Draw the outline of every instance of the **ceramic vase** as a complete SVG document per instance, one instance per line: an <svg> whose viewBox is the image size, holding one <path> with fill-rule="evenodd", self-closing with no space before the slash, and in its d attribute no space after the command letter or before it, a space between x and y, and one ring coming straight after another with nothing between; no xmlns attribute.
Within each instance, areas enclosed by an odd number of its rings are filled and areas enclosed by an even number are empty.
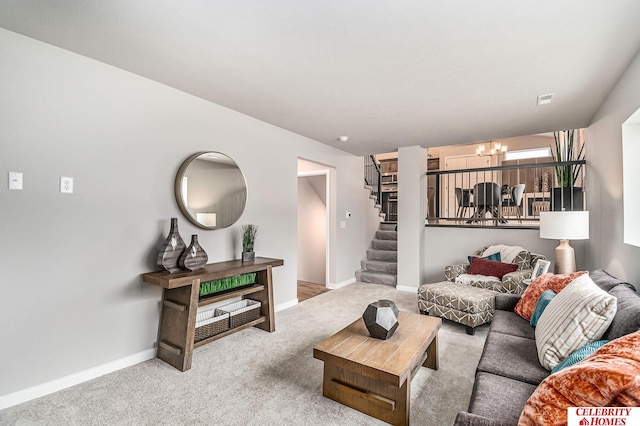
<svg viewBox="0 0 640 426"><path fill-rule="evenodd" d="M185 250L180 258L180 266L185 269L193 271L204 267L208 260L208 255L200 245L198 242L198 237L194 234L192 237L191 243Z"/></svg>
<svg viewBox="0 0 640 426"><path fill-rule="evenodd" d="M186 246L178 231L178 225L177 218L171 218L171 224L170 231L163 243L157 257L157 263L162 269L171 273L180 271L179 260L184 251Z"/></svg>

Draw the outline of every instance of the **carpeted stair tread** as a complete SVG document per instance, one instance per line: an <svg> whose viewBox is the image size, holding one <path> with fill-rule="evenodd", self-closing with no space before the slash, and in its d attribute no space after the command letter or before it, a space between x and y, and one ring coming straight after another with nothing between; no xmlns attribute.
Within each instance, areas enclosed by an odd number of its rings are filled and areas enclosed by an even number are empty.
<svg viewBox="0 0 640 426"><path fill-rule="evenodd" d="M370 283L381 284L392 286L396 286L397 281L397 277L395 274L391 274L382 272L364 271L361 270L356 272L356 280L360 282Z"/></svg>
<svg viewBox="0 0 640 426"><path fill-rule="evenodd" d="M397 231L383 230L377 230L375 234L375 239L384 240L396 240L397 242Z"/></svg>
<svg viewBox="0 0 640 426"><path fill-rule="evenodd" d="M397 231L397 223L384 223L384 222L379 224L379 230L392 231Z"/></svg>
<svg viewBox="0 0 640 426"><path fill-rule="evenodd" d="M371 248L377 250L397 251L397 241L395 240L382 240L374 239L371 243Z"/></svg>
<svg viewBox="0 0 640 426"><path fill-rule="evenodd" d="M367 259L372 260L376 260L392 262L397 262L397 251L368 249L366 250Z"/></svg>
<svg viewBox="0 0 640 426"><path fill-rule="evenodd" d="M396 274L397 272L397 262L375 261L377 260L361 259L361 266L362 270L374 272L383 272L387 273Z"/></svg>

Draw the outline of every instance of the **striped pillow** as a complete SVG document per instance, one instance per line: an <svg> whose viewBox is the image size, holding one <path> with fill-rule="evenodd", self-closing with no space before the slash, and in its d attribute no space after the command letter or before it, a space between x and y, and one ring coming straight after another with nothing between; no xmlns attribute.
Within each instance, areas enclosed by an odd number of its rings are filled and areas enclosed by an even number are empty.
<svg viewBox="0 0 640 426"><path fill-rule="evenodd" d="M539 360L542 366L549 370L551 370L575 350L590 342L600 339L611 323L616 311L616 298L610 295L601 289L585 274L575 279L553 298L540 317L535 332L535 337Z"/></svg>

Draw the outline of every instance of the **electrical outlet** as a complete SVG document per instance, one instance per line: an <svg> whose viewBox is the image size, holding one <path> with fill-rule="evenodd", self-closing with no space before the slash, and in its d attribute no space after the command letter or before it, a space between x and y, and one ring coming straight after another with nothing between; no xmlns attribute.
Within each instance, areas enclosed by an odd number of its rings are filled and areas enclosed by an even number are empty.
<svg viewBox="0 0 640 426"><path fill-rule="evenodd" d="M69 194L73 193L73 178L71 177L61 177L60 180L60 193L69 193Z"/></svg>

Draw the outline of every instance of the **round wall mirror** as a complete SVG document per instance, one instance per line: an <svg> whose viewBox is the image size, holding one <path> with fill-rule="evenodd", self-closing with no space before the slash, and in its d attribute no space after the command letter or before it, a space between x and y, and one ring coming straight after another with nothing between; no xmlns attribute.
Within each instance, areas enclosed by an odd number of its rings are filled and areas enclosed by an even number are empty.
<svg viewBox="0 0 640 426"><path fill-rule="evenodd" d="M175 195L178 206L187 219L198 227L205 229L220 229L228 227L235 223L241 216L245 207L247 196L247 187L245 177L233 159L223 154L216 152L200 152L189 157L181 165L176 176L175 185Z"/></svg>

